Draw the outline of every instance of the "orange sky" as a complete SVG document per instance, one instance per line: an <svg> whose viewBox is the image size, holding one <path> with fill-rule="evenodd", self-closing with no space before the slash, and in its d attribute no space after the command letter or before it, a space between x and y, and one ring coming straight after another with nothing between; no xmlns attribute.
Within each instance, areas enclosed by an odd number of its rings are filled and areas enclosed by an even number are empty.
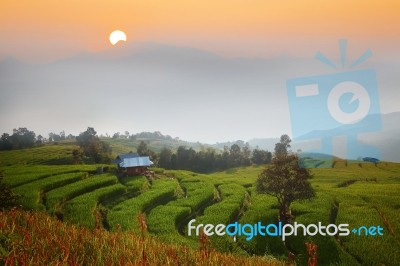
<svg viewBox="0 0 400 266"><path fill-rule="evenodd" d="M399 53L400 41L399 27L400 23L400 1L394 0L369 1L363 0L350 1L306 0L302 1L290 0L183 0L179 1L175 0L87 0L83 1L71 0L18 0L2 0L0 6L0 57L11 56L26 60L50 60L65 57L83 51L97 51L109 48L108 35L113 29L120 29L126 32L129 41L148 41L195 47L231 56L269 56L289 53L302 55L330 44L336 44L337 39L345 37L354 45L364 49L370 47L376 52Z"/></svg>

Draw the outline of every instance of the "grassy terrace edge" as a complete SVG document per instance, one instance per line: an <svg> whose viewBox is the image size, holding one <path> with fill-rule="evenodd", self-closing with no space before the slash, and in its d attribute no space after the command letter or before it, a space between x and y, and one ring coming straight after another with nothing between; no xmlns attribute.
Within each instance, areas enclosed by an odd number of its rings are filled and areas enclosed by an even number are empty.
<svg viewBox="0 0 400 266"><path fill-rule="evenodd" d="M85 228L63 223L43 212L31 212L13 209L10 211L0 212L0 264L9 265L29 265L33 262L39 262L43 265L245 265L272 265L286 265L281 261L267 257L246 257L216 252L207 247L198 250L179 245L166 244L153 237L140 237L128 232L110 232L103 230L90 230Z"/></svg>

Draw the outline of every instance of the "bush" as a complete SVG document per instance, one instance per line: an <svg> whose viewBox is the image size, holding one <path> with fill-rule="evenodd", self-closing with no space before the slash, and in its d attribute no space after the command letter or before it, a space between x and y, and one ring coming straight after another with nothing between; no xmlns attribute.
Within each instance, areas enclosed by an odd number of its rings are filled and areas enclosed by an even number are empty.
<svg viewBox="0 0 400 266"><path fill-rule="evenodd" d="M3 182L3 177L1 173L0 175L0 210L4 208L5 209L7 209L13 207L17 205L17 201L18 197L13 191L12 193L11 187L7 184Z"/></svg>

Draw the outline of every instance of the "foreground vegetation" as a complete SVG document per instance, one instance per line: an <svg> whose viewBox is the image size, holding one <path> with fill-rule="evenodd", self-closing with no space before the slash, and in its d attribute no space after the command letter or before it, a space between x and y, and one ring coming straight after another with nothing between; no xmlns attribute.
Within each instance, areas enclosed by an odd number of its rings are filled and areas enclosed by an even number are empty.
<svg viewBox="0 0 400 266"><path fill-rule="evenodd" d="M9 265L130 265L255 265L285 265L281 262L271 259L255 257L251 259L217 252L206 246L202 249L197 250L182 246L165 244L152 237L143 237L129 233L125 233L120 231L110 232L101 229L89 230L85 228L68 225L50 217L44 212L27 212L14 209L7 212L0 212L0 264Z"/></svg>

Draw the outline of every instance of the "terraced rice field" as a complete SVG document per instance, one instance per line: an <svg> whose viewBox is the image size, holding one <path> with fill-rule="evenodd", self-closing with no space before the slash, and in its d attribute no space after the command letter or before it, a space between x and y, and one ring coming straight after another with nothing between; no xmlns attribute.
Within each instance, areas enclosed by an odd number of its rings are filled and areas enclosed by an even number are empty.
<svg viewBox="0 0 400 266"><path fill-rule="evenodd" d="M130 177L118 176L114 170L101 174L96 173L96 166L4 165L0 167L7 182L12 186L15 192L24 196L19 200L26 209L46 210L67 222L91 228L102 227L111 231L131 231L137 234L141 234L140 223L137 218L138 213L142 213L146 220L147 232L167 242L195 247L199 245L198 236L187 237L187 222L195 218L197 223L226 224L237 221L241 223L276 223L278 214L278 207L275 197L255 193L255 180L264 167L254 167L240 168L206 175L183 171L165 171L157 168L155 178L151 179L142 176ZM379 225L384 227L384 236L380 237L350 235L346 237L312 236L303 236L289 237L285 243L277 237L256 236L250 241L246 241L244 236L240 236L236 239L226 236L209 238L215 250L234 252L238 254L249 255L254 254L287 258L288 251L295 253L297 262L304 265L307 258L304 242L312 240L318 247L318 260L321 265L337 264L342 265L396 265L400 258L400 214L400 165L391 163L369 164L338 164L332 169L312 169L313 176L312 183L318 197L311 201L295 202L292 207L297 222L307 224L320 222L324 224L333 223L349 223L351 227Z"/></svg>

